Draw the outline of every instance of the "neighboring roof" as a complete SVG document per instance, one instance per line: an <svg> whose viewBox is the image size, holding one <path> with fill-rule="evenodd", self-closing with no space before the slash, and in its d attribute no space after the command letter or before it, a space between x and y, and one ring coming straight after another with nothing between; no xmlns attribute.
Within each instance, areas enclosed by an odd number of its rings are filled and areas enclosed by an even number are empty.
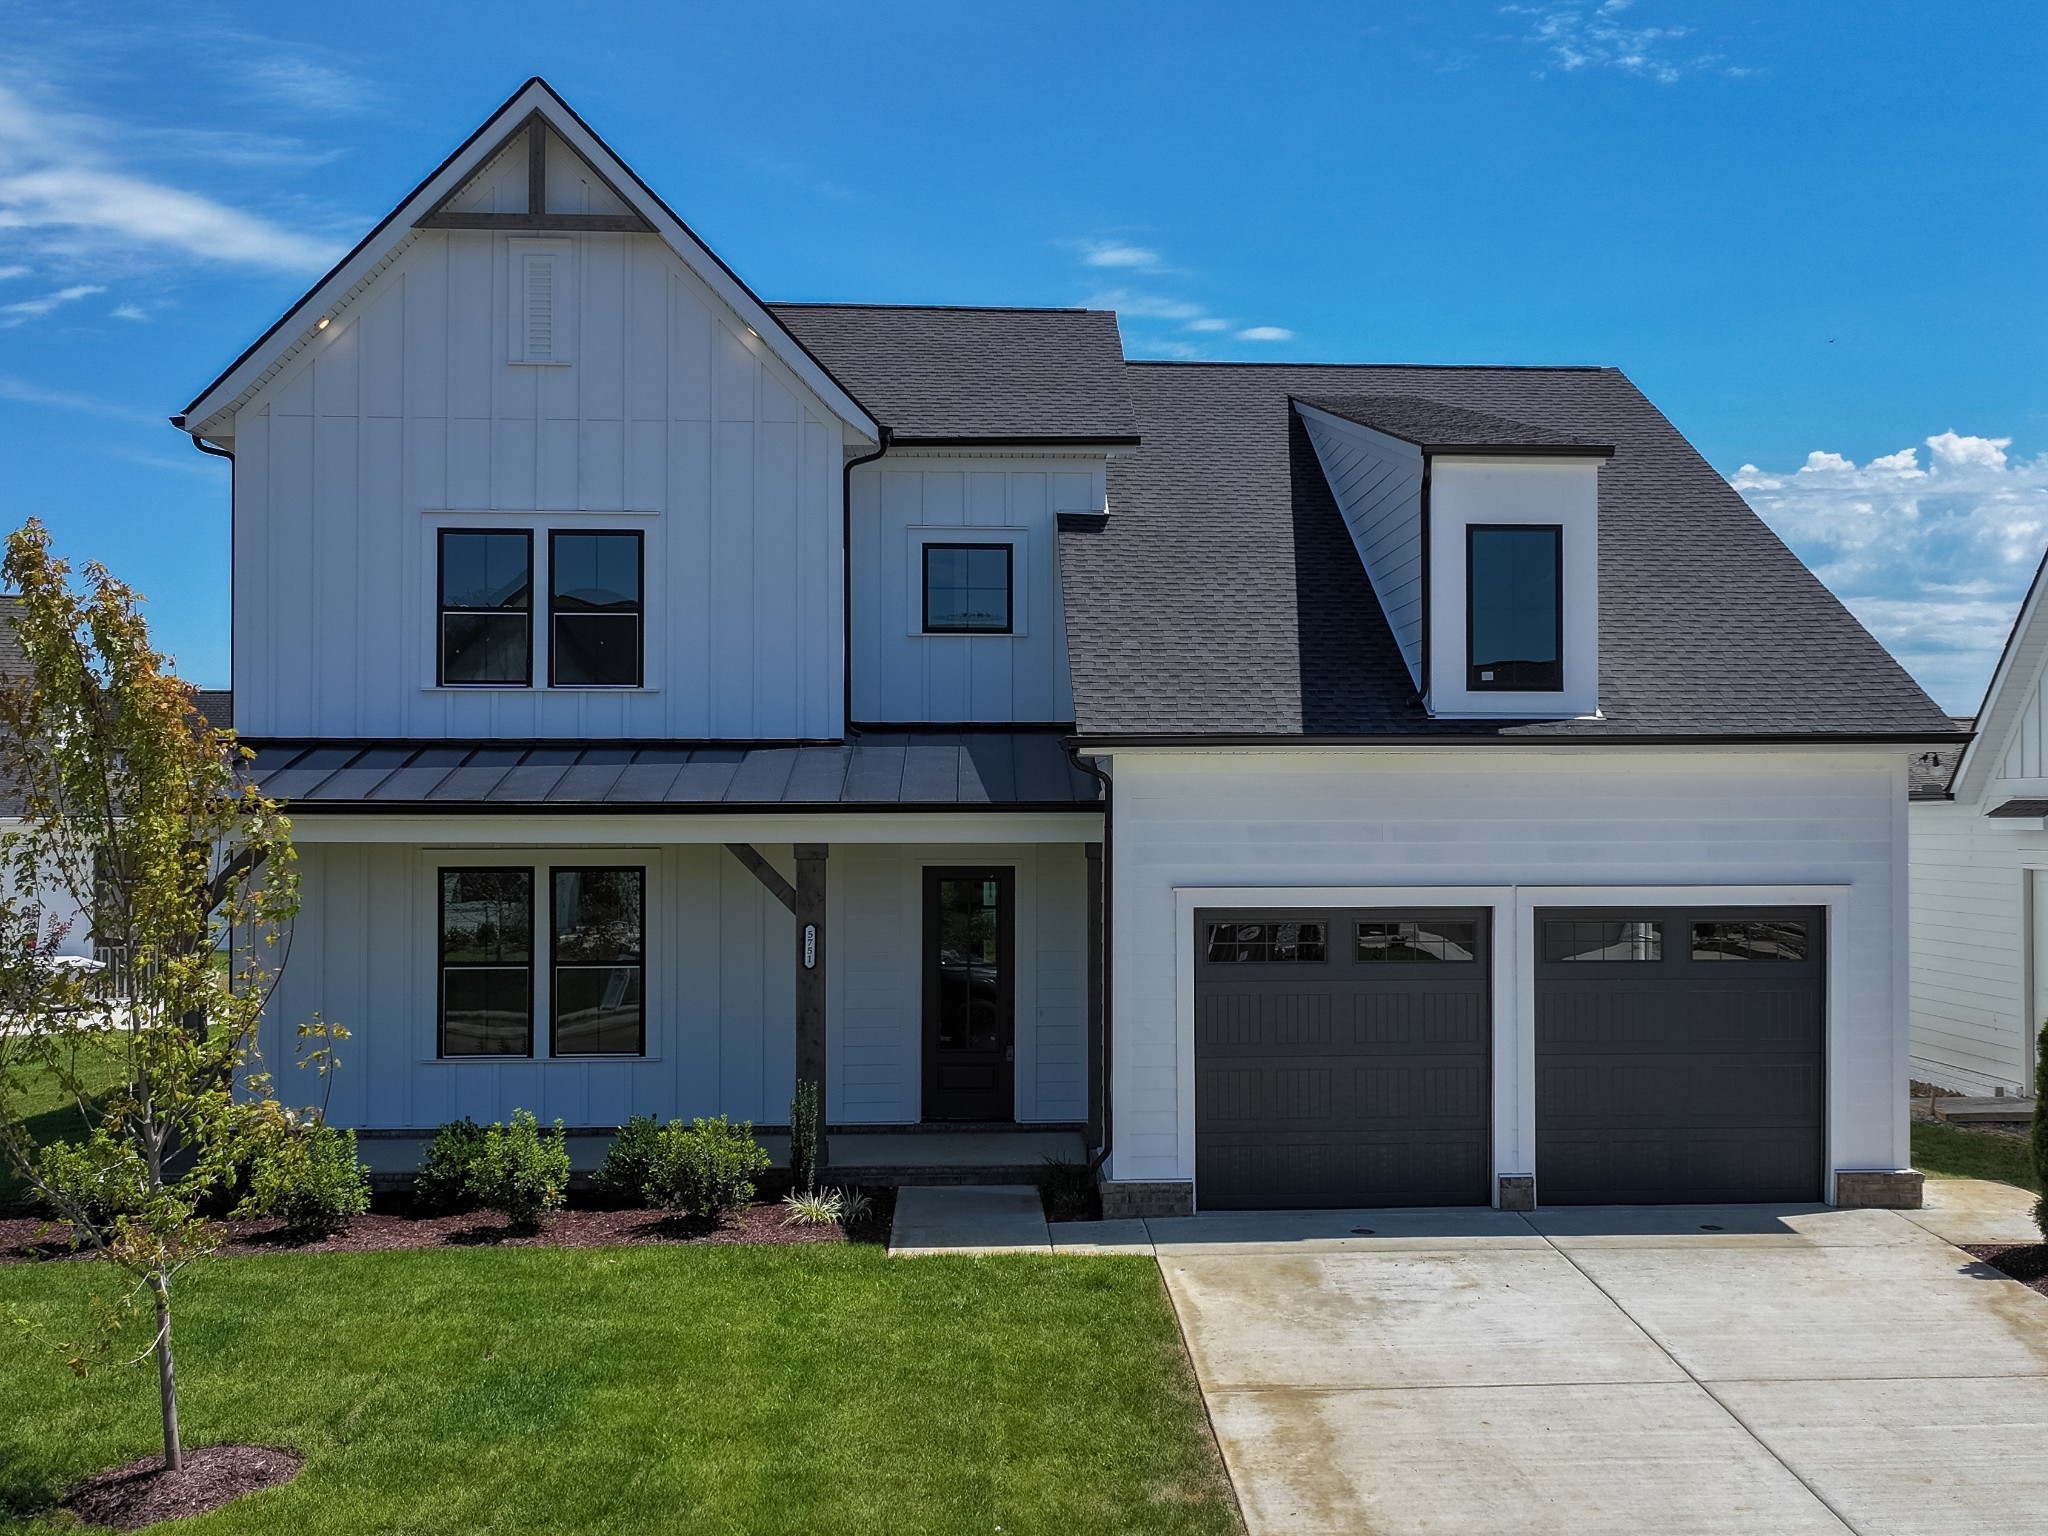
<svg viewBox="0 0 2048 1536"><path fill-rule="evenodd" d="M231 691L202 689L197 691L195 701L200 713L214 729L229 729L233 727L233 696Z"/></svg>
<svg viewBox="0 0 2048 1536"><path fill-rule="evenodd" d="M2043 555L2017 612L1977 714L1978 732L1951 776L1948 790L1959 800L1973 804L1982 798L2003 757L2014 732L2033 700L2044 662L2048 660L2048 611L2044 611L2044 593L2048 591L2048 554Z"/></svg>
<svg viewBox="0 0 2048 1536"><path fill-rule="evenodd" d="M889 427L897 445L989 442L1131 444L1138 437L1126 381L1116 314L1103 310L930 307L776 303L767 307Z"/></svg>
<svg viewBox="0 0 2048 1536"><path fill-rule="evenodd" d="M1521 453L1598 456L1612 455L1613 445L1594 442L1572 433L1523 423L1496 415L1411 396L1304 394L1296 397L1301 403L1418 446L1426 453Z"/></svg>
<svg viewBox="0 0 2048 1536"><path fill-rule="evenodd" d="M283 363L310 342L320 317L367 285L413 238L415 220L426 215L492 159L503 141L538 113L552 132L602 174L713 292L756 328L769 350L848 424L873 439L879 427L857 399L777 321L750 288L611 150L543 79L535 77L526 82L368 234L172 421L198 438L211 421L246 398Z"/></svg>
<svg viewBox="0 0 2048 1536"><path fill-rule="evenodd" d="M15 619L21 600L17 594L0 594L0 676L17 677L27 675L28 663L15 626Z"/></svg>
<svg viewBox="0 0 2048 1536"><path fill-rule="evenodd" d="M1939 741L1956 735L1944 714L1619 370L1606 369L1187 364L1143 363L1126 367L1143 445L1109 466L1109 517L1064 521L1058 536L1079 733L1083 738L1473 740L1833 739ZM1428 718L1290 399L1392 395L1419 399L1616 445L1600 474L1601 718L1516 723Z"/></svg>
<svg viewBox="0 0 2048 1536"><path fill-rule="evenodd" d="M253 780L266 793L302 811L664 812L887 808L1085 808L1098 803L1098 781L1076 768L1060 743L1064 731L939 731L862 733L846 744L709 745L673 742L562 743L558 742L398 741L337 744L306 740L254 742Z"/></svg>

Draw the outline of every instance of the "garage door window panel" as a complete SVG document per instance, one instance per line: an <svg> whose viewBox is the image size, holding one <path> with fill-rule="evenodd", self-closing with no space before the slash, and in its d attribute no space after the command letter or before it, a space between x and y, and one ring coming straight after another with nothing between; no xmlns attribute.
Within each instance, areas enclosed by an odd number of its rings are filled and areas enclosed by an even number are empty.
<svg viewBox="0 0 2048 1536"><path fill-rule="evenodd" d="M1326 926L1324 922L1291 922L1213 923L1208 928L1207 956L1211 964L1323 963L1327 957Z"/></svg>
<svg viewBox="0 0 2048 1536"><path fill-rule="evenodd" d="M1663 923L1655 921L1633 920L1549 920L1544 923L1544 959L1551 962L1657 962L1663 958Z"/></svg>
<svg viewBox="0 0 2048 1536"><path fill-rule="evenodd" d="M1808 924L1800 920L1721 920L1691 923L1691 957L1696 961L1735 961L1802 962L1808 958Z"/></svg>
<svg viewBox="0 0 2048 1536"><path fill-rule="evenodd" d="M1477 956L1477 922L1448 920L1415 922L1389 921L1359 922L1355 931L1355 959L1362 964L1474 963Z"/></svg>

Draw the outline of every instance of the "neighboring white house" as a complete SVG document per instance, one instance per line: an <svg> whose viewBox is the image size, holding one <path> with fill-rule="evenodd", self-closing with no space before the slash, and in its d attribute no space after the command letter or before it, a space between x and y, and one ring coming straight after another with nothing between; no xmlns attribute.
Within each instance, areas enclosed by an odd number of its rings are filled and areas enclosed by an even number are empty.
<svg viewBox="0 0 2048 1536"><path fill-rule="evenodd" d="M1911 805L1912 1076L1964 1094L2032 1096L2039 1033L2048 1015L2048 730L2042 721L2048 701L2048 618L2043 612L2044 559L2012 627L1967 747L1928 754Z"/></svg>
<svg viewBox="0 0 2048 1536"><path fill-rule="evenodd" d="M1907 761L1956 738L1950 722L1616 370L1127 364L1107 312L762 303L542 81L529 82L179 418L197 442L234 456L234 704L260 783L292 804L305 896L272 1028L317 1011L355 1031L330 1107L339 1123L388 1132L522 1107L595 1131L637 1112L780 1120L797 1076L822 1080L834 1126L1072 1126L1099 1156L1111 1213L1239 1206L1915 1198L1905 1129Z"/></svg>

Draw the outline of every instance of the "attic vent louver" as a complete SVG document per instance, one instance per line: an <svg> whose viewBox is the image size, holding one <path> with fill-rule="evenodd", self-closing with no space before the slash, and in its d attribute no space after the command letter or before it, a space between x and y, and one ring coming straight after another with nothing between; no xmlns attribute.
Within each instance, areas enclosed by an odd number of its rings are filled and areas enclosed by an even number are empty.
<svg viewBox="0 0 2048 1536"><path fill-rule="evenodd" d="M527 364L565 364L570 360L569 335L572 248L568 240L513 240L509 358L512 362Z"/></svg>

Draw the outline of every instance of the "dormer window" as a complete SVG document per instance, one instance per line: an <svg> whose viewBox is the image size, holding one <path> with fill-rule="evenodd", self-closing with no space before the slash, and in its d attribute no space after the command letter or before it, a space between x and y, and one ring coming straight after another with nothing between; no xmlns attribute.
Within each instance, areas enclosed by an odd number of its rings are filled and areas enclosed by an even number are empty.
<svg viewBox="0 0 2048 1536"><path fill-rule="evenodd" d="M925 633L1007 634L1012 632L1012 547L1008 542L981 544L932 542L923 544L923 629Z"/></svg>
<svg viewBox="0 0 2048 1536"><path fill-rule="evenodd" d="M1473 691L1554 692L1563 689L1562 527L1557 525L1476 525L1467 527L1467 687Z"/></svg>

